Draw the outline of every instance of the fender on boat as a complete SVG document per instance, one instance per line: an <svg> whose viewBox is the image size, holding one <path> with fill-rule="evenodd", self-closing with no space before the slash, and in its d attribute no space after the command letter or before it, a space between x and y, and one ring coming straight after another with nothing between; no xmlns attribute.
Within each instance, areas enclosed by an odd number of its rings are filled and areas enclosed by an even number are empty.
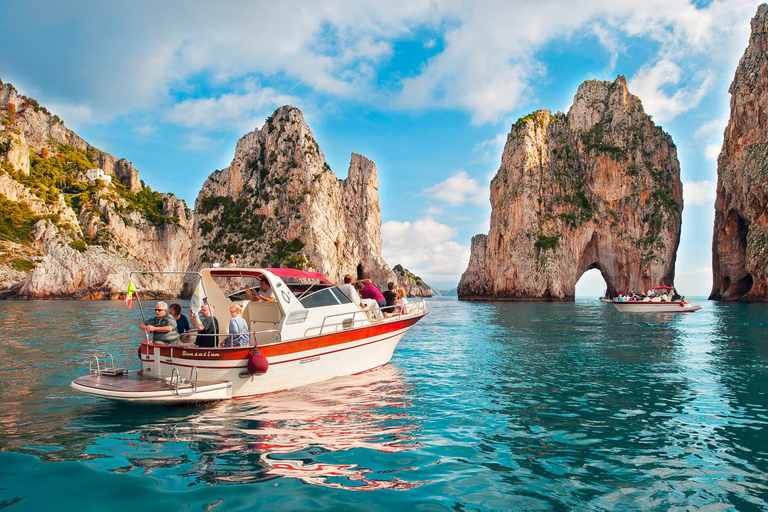
<svg viewBox="0 0 768 512"><path fill-rule="evenodd" d="M247 368L250 375L259 374L263 374L267 372L269 365L267 358L258 352L259 351L254 350L248 358L247 363Z"/></svg>

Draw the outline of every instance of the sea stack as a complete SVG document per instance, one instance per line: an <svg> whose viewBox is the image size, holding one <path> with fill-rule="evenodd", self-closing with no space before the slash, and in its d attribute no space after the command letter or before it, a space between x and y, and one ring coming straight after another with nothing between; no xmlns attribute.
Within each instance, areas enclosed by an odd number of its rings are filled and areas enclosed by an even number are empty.
<svg viewBox="0 0 768 512"><path fill-rule="evenodd" d="M713 287L709 298L715 300L740 301L768 301L768 5L762 4L751 22L751 35L748 47L741 59L731 86L730 118L724 134L724 143L718 159L718 181L716 197L712 255Z"/></svg>
<svg viewBox="0 0 768 512"><path fill-rule="evenodd" d="M247 266L312 268L339 283L347 272L356 277L358 265L362 265L363 273L381 287L397 278L381 256L382 244L377 169L374 162L359 154L352 154L347 178L339 181L329 166L300 110L289 105L277 109L261 128L248 133L239 140L231 164L223 170L214 172L205 182L195 204L198 228L194 237L193 262L228 261L232 255L238 266Z"/></svg>
<svg viewBox="0 0 768 512"><path fill-rule="evenodd" d="M580 86L568 114L540 110L518 120L509 133L498 172L491 184L491 221L488 235L478 235L473 238L469 265L458 286L459 298L467 300L574 300L576 282L588 269L599 268L610 294L647 290L651 286L673 284L676 252L679 243L683 203L679 164L674 142L644 111L640 100L629 92L625 78L619 75L614 82L589 80Z"/></svg>

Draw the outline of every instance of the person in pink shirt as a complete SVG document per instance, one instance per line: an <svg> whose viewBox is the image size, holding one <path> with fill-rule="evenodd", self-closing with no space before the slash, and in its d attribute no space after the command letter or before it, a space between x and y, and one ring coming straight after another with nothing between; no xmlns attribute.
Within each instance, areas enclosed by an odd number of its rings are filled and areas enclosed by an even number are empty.
<svg viewBox="0 0 768 512"><path fill-rule="evenodd" d="M357 282L362 284L362 288L360 290L360 294L363 299L372 299L377 302L380 308L386 307L386 301L384 297L378 288L374 285L370 279L362 279Z"/></svg>

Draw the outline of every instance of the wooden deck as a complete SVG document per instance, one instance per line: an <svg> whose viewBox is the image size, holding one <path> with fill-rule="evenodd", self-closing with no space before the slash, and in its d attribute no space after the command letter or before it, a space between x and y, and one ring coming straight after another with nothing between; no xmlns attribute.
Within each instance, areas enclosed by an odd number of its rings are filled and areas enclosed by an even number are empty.
<svg viewBox="0 0 768 512"><path fill-rule="evenodd" d="M227 381L198 381L196 391L193 392L192 384L182 380L178 387L179 395L176 394L176 386L163 379L144 378L138 370L127 374L114 376L90 374L75 379L72 384L75 389L98 396L131 401L167 401L171 402L182 401L213 400L227 398L231 398L231 383Z"/></svg>

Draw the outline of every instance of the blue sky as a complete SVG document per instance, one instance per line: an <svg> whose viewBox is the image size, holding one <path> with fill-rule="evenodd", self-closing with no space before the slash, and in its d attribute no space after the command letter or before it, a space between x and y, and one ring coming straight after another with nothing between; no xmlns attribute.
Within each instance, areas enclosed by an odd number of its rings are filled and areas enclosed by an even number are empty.
<svg viewBox="0 0 768 512"><path fill-rule="evenodd" d="M540 108L566 112L580 83L590 79L612 80L622 73L648 113L674 138L680 159L685 198L681 244L676 269L676 286L687 295L708 295L711 285L711 249L717 157L730 110L728 88L749 37L750 21L760 3L737 0L702 2L671 0L638 2L541 0L535 1L390 1L306 2L302 1L154 2L20 1L1 1L0 77L60 116L70 128L99 148L133 162L145 182L155 190L175 193L191 206L207 175L230 164L238 138L257 127L278 107L287 103L301 109L337 177L345 178L352 151L374 160L379 171L384 257L391 266L400 263L436 287L453 288L467 265L471 236L489 231L489 183L499 166L503 145L511 125L520 117ZM605 286L598 272L590 270L577 285L577 295L599 295Z"/></svg>

